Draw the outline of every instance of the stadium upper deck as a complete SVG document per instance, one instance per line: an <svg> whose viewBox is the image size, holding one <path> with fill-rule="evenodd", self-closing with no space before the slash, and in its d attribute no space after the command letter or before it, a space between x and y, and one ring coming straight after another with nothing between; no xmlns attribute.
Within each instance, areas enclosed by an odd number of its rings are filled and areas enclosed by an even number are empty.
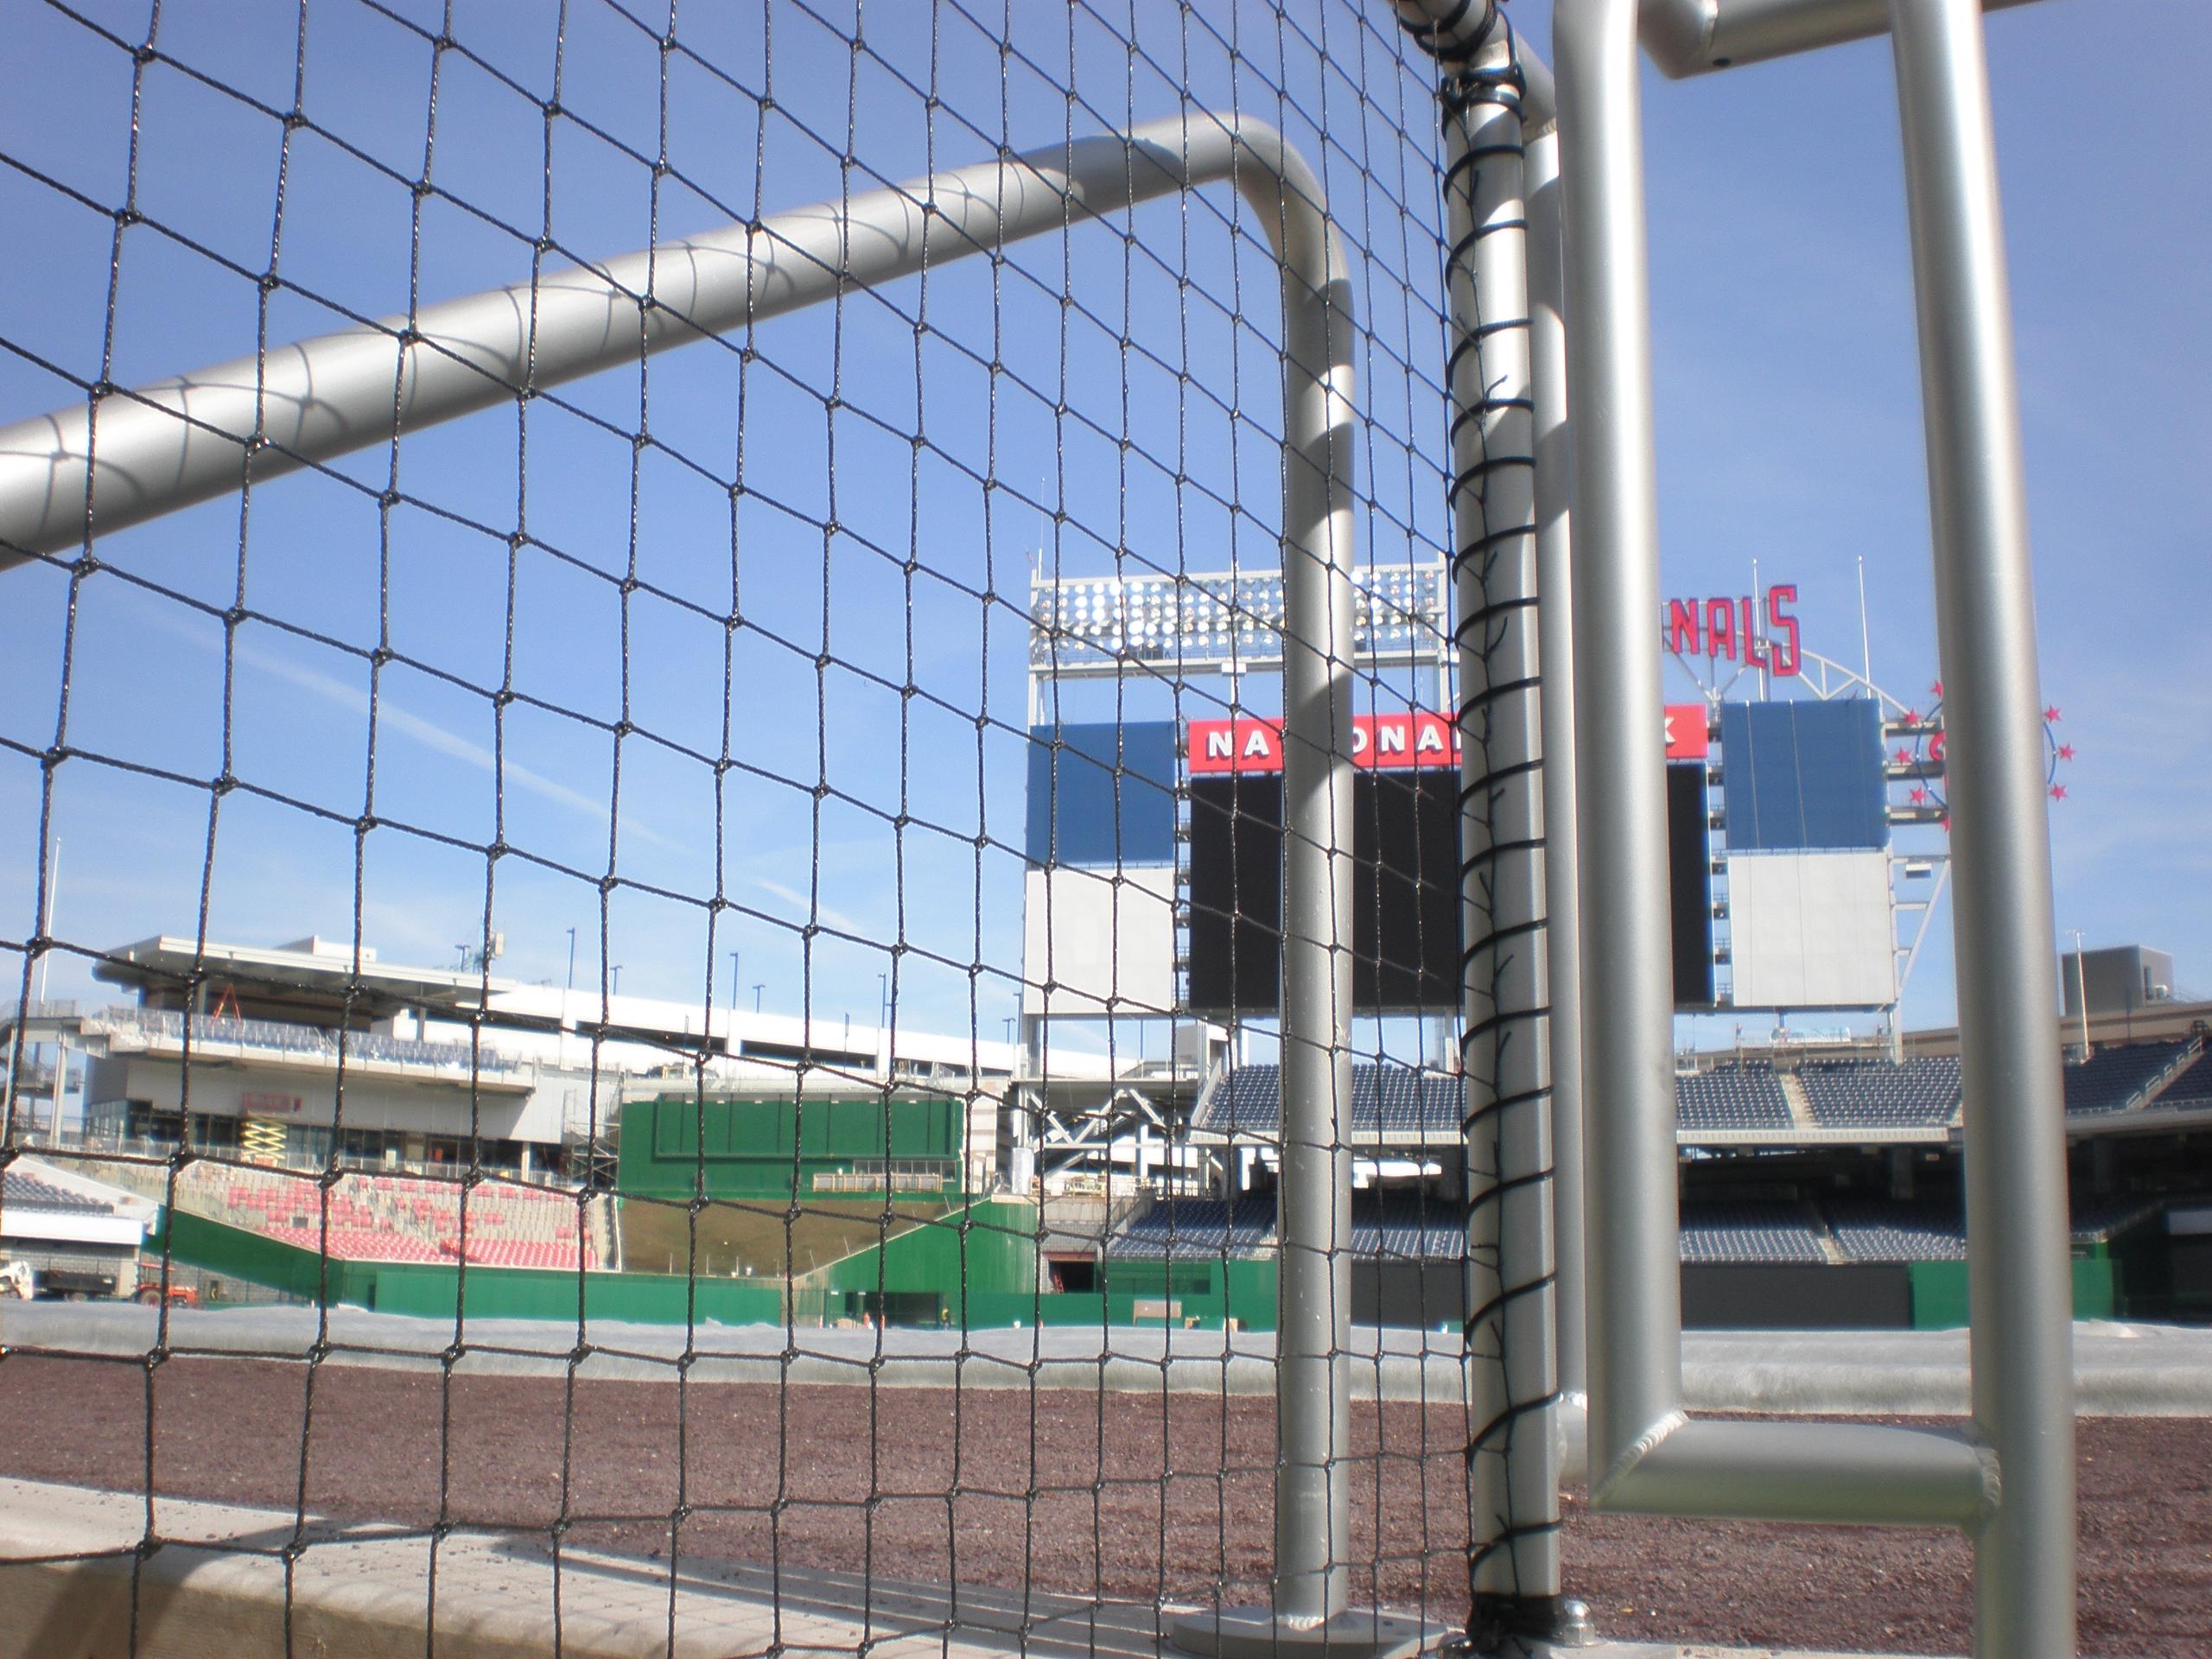
<svg viewBox="0 0 2212 1659"><path fill-rule="evenodd" d="M1877 1052L1799 1053L1780 1049L1690 1062L1675 1077L1678 1145L1687 1147L1946 1144L1958 1135L1962 1100L1960 1064L1955 1054L1910 1053L1899 1060ZM2177 1124L2183 1114L2212 1114L2212 1064L2202 1021L2177 1037L2100 1047L2063 1071L2069 1129L2079 1136ZM1411 1147L1457 1144L1463 1111L1459 1078L1445 1071L1369 1063L1356 1065L1346 1135L1357 1146ZM1191 1120L1191 1138L1202 1144L1273 1143L1281 1135L1280 1070L1272 1064L1221 1068L1201 1092Z"/></svg>

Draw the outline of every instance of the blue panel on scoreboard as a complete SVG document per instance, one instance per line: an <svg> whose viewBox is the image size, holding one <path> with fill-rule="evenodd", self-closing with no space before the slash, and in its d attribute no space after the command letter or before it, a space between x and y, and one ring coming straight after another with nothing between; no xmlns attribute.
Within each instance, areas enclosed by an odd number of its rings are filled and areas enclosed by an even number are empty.
<svg viewBox="0 0 2212 1659"><path fill-rule="evenodd" d="M1025 854L1031 863L1090 868L1172 865L1175 856L1176 728L1172 721L1046 725L1032 728L1027 779Z"/></svg>
<svg viewBox="0 0 2212 1659"><path fill-rule="evenodd" d="M1730 703L1721 705L1721 764L1726 808L1725 833L1730 851L1858 850L1885 848L1890 843L1880 715L1874 699Z"/></svg>

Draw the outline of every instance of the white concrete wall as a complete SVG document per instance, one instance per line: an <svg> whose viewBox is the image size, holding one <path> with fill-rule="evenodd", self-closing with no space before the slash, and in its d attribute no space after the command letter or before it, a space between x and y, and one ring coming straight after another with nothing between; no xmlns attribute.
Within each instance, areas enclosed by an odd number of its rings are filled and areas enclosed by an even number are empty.
<svg viewBox="0 0 2212 1659"><path fill-rule="evenodd" d="M332 1126L337 1111L335 1072L226 1059L199 1062L191 1070L191 1109L216 1116L252 1115L318 1127ZM421 1083L349 1073L346 1085L344 1120L346 1128L448 1135L467 1134L472 1122L468 1085L427 1079ZM129 1056L93 1061L87 1099L93 1103L124 1098L152 1102L158 1109L178 1109L183 1102L183 1066L156 1058ZM486 1137L557 1145L562 1139L561 1095L541 1088L528 1096L483 1094L477 1104L475 1129ZM298 1097L300 1107L294 1114L244 1103L248 1093Z"/></svg>

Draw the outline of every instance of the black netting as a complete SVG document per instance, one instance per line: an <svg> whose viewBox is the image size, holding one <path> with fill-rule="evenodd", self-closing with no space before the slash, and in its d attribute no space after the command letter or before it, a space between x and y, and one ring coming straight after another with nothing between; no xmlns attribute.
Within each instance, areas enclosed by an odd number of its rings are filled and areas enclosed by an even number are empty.
<svg viewBox="0 0 2212 1659"><path fill-rule="evenodd" d="M1330 1541L1357 1602L1457 1622L1469 1593L1455 690L1436 71L1380 6L621 5L599 0L490 10L308 0L283 25L201 8L19 6L0 83L0 196L16 255L1 313L0 495L48 526L0 545L0 972L10 982L0 1236L39 1288L91 1301L7 1308L0 1478L54 1484L51 1554L128 1567L134 1653L181 1541L266 1567L289 1634L350 1575L392 1573L415 1619L559 1641L617 1619L832 1649L991 1624L1027 1640L1150 1643L1170 1607L1266 1602L1274 1529L1282 736L1284 420L1285 321L1278 263L1249 174L1091 215L1065 189L1047 233L996 242L917 212L914 269L797 307L779 285L880 254L873 192L1023 153L1049 181L1098 137L1184 116L1197 146L1228 117L1275 127L1316 171L1349 260L1353 524L1355 772L1352 1086L1336 1147L1354 1181L1351 1257L1351 1535ZM185 463L145 459L134 416L218 458L217 476L156 512ZM512 361L458 342L448 302L499 289ZM105 493L30 474L73 419ZM743 256L763 275L711 326L692 286ZM588 288L603 344L585 373L553 365ZM295 344L351 329L353 357L294 378ZM425 388L451 383L462 413L424 419Z"/></svg>

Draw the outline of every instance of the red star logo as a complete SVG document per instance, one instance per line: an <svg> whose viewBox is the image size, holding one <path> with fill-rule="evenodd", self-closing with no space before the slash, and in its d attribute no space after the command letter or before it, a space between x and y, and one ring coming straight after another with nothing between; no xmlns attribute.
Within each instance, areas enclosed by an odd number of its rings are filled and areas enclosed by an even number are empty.
<svg viewBox="0 0 2212 1659"><path fill-rule="evenodd" d="M2075 750L2072 745L2061 745L2057 750L2057 756L2062 760L2070 760L2075 758Z"/></svg>
<svg viewBox="0 0 2212 1659"><path fill-rule="evenodd" d="M2056 723L2061 720L2061 711L2056 705L2046 707L2043 712L2043 717L2049 722Z"/></svg>
<svg viewBox="0 0 2212 1659"><path fill-rule="evenodd" d="M1943 696L1943 688L1942 681L1939 679L1932 683L1930 689L1930 695L1939 700Z"/></svg>
<svg viewBox="0 0 2212 1659"><path fill-rule="evenodd" d="M2051 798L2056 800L2062 800L2067 798L2067 790L2065 785L2051 785L2049 791Z"/></svg>
<svg viewBox="0 0 2212 1659"><path fill-rule="evenodd" d="M1910 764L1911 757L1909 749L1900 747L1895 753L1895 759L1897 763L1901 766Z"/></svg>
<svg viewBox="0 0 2212 1659"><path fill-rule="evenodd" d="M1920 717L1916 709L1909 709L1904 712L1903 720L1907 726L1916 725L1919 722Z"/></svg>
<svg viewBox="0 0 2212 1659"><path fill-rule="evenodd" d="M1915 787L1910 792L1910 798L1913 804L1917 804L1924 803L1926 797L1926 791L1920 787Z"/></svg>

